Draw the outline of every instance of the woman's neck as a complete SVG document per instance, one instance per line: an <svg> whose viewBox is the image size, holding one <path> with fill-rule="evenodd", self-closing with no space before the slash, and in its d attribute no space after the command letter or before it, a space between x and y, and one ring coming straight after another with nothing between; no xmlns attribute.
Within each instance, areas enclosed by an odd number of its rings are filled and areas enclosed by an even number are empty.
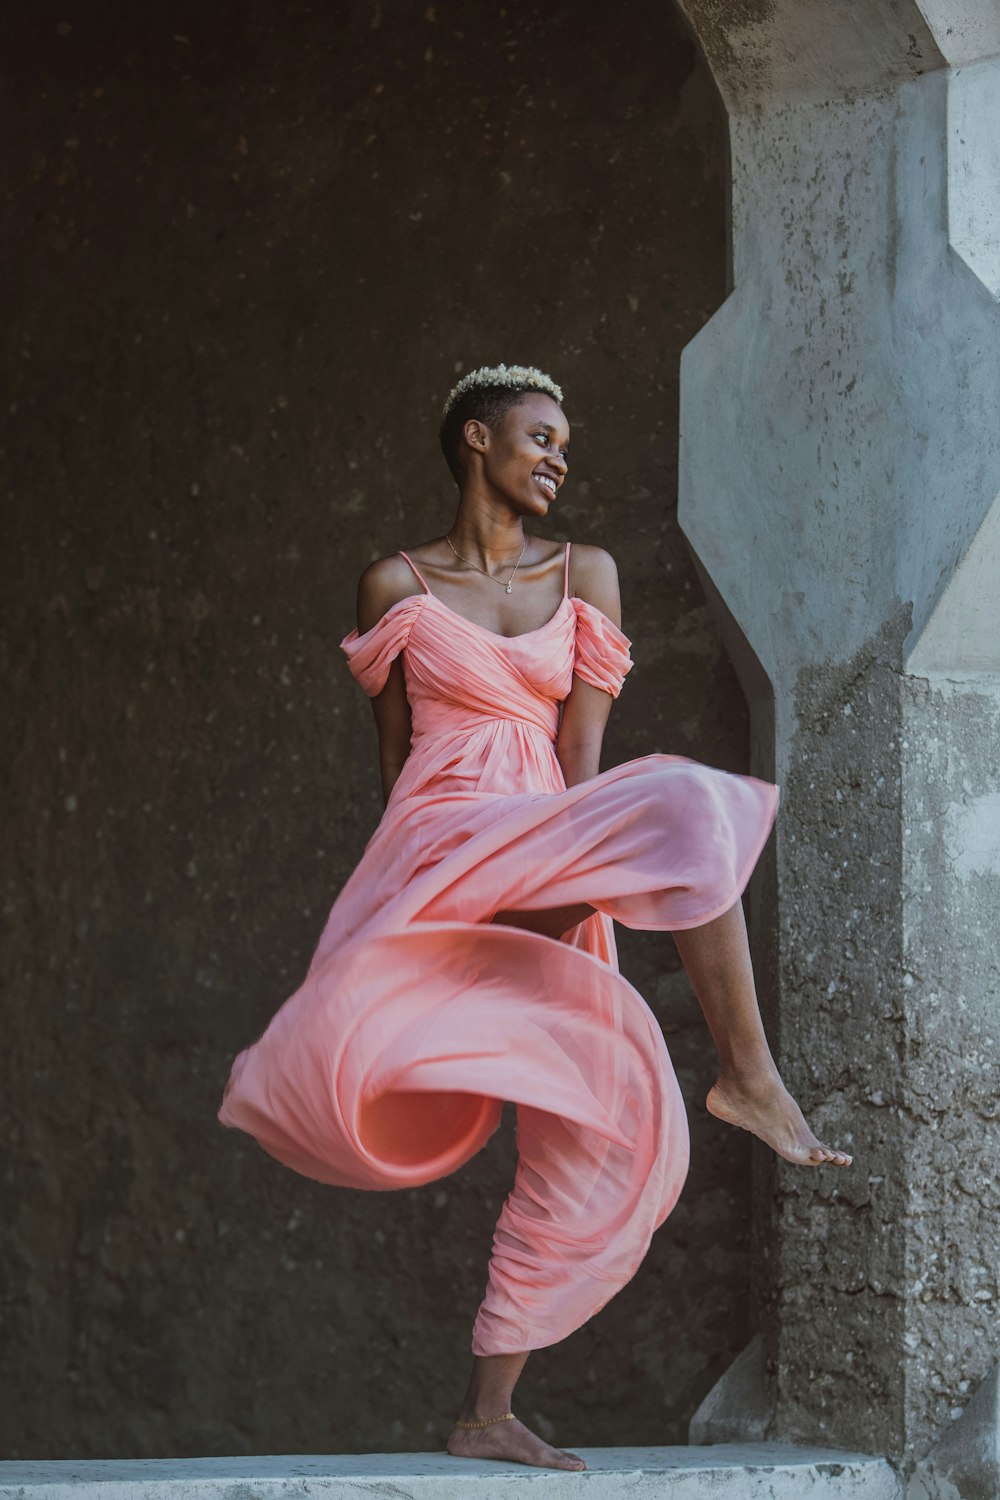
<svg viewBox="0 0 1000 1500"><path fill-rule="evenodd" d="M486 562L499 563L518 556L529 540L524 530L522 517L506 508L486 505L466 504L464 495L447 536L458 551Z"/></svg>

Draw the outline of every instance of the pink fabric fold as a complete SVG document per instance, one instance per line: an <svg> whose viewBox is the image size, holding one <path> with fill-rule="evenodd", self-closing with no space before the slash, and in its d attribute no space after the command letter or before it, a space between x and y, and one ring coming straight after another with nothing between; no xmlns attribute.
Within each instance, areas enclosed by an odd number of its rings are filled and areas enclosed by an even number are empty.
<svg viewBox="0 0 1000 1500"><path fill-rule="evenodd" d="M354 628L340 643L351 671L368 696L376 696L385 685L391 663L406 646L412 626L422 607L426 594L416 594L402 599L392 606L377 624L362 635Z"/></svg>
<svg viewBox="0 0 1000 1500"><path fill-rule="evenodd" d="M601 611L589 602L574 596L571 600L576 612L574 671L583 680L617 698L620 693L627 673L632 669L633 663L629 649L631 643L622 631Z"/></svg>

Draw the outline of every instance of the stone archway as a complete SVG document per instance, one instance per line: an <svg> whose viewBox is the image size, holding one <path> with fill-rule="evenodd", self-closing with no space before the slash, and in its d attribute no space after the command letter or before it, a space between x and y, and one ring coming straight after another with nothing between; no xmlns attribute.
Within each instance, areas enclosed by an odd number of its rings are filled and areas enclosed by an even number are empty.
<svg viewBox="0 0 1000 1500"><path fill-rule="evenodd" d="M821 1128L853 1144L856 1167L836 1180L760 1165L756 1240L757 1311L769 1390L746 1431L879 1451L908 1464L950 1426L997 1360L998 1191L996 1102L1000 879L1000 682L997 640L1000 359L997 102L1000 97L1000 16L991 3L828 5L819 0L764 0L728 8L682 0L730 114L733 294L683 355L681 524L719 601L751 704L758 769L784 788L775 846L776 924L772 971L783 1070ZM726 1431L740 1430L737 1396ZM713 1406L726 1407L725 1377Z"/></svg>

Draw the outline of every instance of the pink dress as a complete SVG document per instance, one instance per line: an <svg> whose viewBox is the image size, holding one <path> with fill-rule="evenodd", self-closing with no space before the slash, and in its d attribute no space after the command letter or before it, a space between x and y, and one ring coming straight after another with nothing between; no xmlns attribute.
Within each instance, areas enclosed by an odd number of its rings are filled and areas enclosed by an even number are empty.
<svg viewBox="0 0 1000 1500"><path fill-rule="evenodd" d="M487 1289L472 1332L474 1354L508 1353L551 1345L585 1323L631 1278L682 1189L689 1160L685 1110L660 1028L642 997L619 972L612 920L633 928L677 930L702 924L736 903L777 815L778 787L660 752L631 760L567 789L554 748L560 708L576 675L616 697L632 664L628 638L597 607L568 593L568 544L562 603L546 625L504 638L452 611L432 593L408 557L423 590L399 600L364 635L353 629L340 644L364 692L377 695L400 652L412 714L412 749L362 859L336 899L304 979L256 1042L236 1058L218 1118L249 1133L274 1157L306 1176L331 1184L385 1190L429 1183L453 1172L478 1152L498 1126L503 1100L516 1102L518 1168L496 1228ZM500 910L529 910L581 902L599 910L560 941L489 920Z"/></svg>

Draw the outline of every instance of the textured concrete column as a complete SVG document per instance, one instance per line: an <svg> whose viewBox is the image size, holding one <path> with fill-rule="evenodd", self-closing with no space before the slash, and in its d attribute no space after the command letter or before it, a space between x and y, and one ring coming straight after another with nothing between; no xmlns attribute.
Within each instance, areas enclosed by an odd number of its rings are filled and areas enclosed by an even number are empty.
<svg viewBox="0 0 1000 1500"><path fill-rule="evenodd" d="M818 1130L855 1150L857 1164L846 1174L759 1164L756 1289L774 1399L770 1436L852 1443L908 1463L939 1439L995 1365L1000 1348L996 1309L1000 1235L997 1110L1000 871L1000 507L1000 253L997 226L1000 178L1000 19L994 7L782 0L720 8L686 2L731 116L733 294L683 355L681 523L720 608L753 713L756 769L783 786L772 877L757 888L762 967L783 1070Z"/></svg>

